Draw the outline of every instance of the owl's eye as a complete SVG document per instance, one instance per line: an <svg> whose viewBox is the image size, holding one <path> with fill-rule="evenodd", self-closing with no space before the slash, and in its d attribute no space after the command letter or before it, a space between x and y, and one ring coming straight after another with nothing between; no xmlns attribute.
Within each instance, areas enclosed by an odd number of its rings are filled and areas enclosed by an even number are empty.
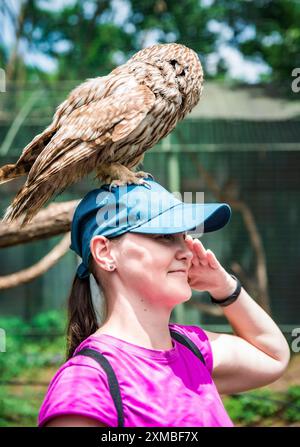
<svg viewBox="0 0 300 447"><path fill-rule="evenodd" d="M174 67L172 68L176 68L177 65L179 65L178 61L174 59L170 60L169 63ZM178 76L185 76L186 73L185 68L179 73L178 72Z"/></svg>

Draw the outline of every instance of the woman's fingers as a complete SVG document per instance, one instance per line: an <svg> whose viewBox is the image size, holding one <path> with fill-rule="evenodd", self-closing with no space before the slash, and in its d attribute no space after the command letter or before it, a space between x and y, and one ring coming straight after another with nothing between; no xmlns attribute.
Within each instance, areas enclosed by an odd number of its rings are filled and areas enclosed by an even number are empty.
<svg viewBox="0 0 300 447"><path fill-rule="evenodd" d="M207 251L208 260L209 264L212 268L216 269L220 266L219 262L212 251L209 248Z"/></svg>
<svg viewBox="0 0 300 447"><path fill-rule="evenodd" d="M199 266L199 259L197 253L195 252L193 238L189 235L188 235L185 240L189 249L192 251L193 255L192 261L192 265L197 266Z"/></svg>
<svg viewBox="0 0 300 447"><path fill-rule="evenodd" d="M206 250L203 245L199 239L194 239L189 235L188 234L185 240L189 248L193 253L192 264L196 266L200 265L205 266L209 265L211 268L215 269L220 268L220 264L214 253L209 249Z"/></svg>
<svg viewBox="0 0 300 447"><path fill-rule="evenodd" d="M193 252L194 256L192 260L192 261L195 265L199 265L200 261L201 265L206 266L208 263L206 251L203 245L198 239L193 239L189 234L186 239L187 242L189 247Z"/></svg>
<svg viewBox="0 0 300 447"><path fill-rule="evenodd" d="M200 240L196 239L195 240L194 244L195 250L199 258L200 263L204 266L206 266L208 263L207 256L207 252Z"/></svg>

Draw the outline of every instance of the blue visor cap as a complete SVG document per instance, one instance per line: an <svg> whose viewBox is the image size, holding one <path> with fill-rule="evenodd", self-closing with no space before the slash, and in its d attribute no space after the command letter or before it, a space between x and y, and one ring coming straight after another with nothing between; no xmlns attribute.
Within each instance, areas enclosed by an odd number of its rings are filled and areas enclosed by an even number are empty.
<svg viewBox="0 0 300 447"><path fill-rule="evenodd" d="M109 184L102 185L101 188L90 191L80 202L75 210L71 226L71 249L77 253L82 259L82 263L78 266L77 273L80 278L86 278L89 274L88 266L91 254L90 249L90 240L97 235L102 235L108 238L116 237L127 232L150 234L168 234L191 231L198 236L202 234L218 230L227 224L231 216L231 207L225 203L192 203L182 202L153 179L147 177L148 186L144 184L140 185L133 184L113 187L109 191Z"/></svg>

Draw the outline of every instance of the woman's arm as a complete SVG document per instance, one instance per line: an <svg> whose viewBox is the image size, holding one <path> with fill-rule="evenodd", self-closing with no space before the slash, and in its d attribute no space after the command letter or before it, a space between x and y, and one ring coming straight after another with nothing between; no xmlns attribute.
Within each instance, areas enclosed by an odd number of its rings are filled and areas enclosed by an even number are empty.
<svg viewBox="0 0 300 447"><path fill-rule="evenodd" d="M290 351L287 341L278 327L268 314L252 299L243 287L237 301L226 307L221 307L225 316L233 329L234 335L217 333L206 331L211 343L213 355L213 378L220 393L236 393L266 385L278 379L283 373L288 365L290 357ZM199 290L206 290L216 299L221 299L232 294L236 286L236 281L225 270L218 261L212 251L204 248L200 241L196 239L193 246L187 242L193 251L193 264L190 270L190 286Z"/></svg>
<svg viewBox="0 0 300 447"><path fill-rule="evenodd" d="M225 316L233 329L235 335L221 334L206 331L211 343L213 355L213 379L220 393L228 394L240 392L266 385L278 379L284 372L288 365L290 357L290 351L287 341L278 327L271 318L249 295L243 287L237 301L226 307L221 307ZM235 280L229 275L228 282L228 288L224 285L223 292L212 294L216 299L228 296L234 291L236 284ZM231 280L233 281L230 287Z"/></svg>

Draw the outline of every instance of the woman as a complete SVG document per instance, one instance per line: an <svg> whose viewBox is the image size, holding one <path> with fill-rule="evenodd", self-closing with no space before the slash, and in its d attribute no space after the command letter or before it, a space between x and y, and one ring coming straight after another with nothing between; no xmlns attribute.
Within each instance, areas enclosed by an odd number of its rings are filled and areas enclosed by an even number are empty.
<svg viewBox="0 0 300 447"><path fill-rule="evenodd" d="M213 232L221 228L230 220L231 209L227 204L187 204L177 199L154 180L148 180L150 187L135 185L116 187L110 192L107 185L88 193L77 207L73 218L71 232L71 247L82 259L76 274L69 299L68 358L52 379L39 414L39 426L126 426L157 427L190 426L233 426L218 394L235 393L266 385L280 378L288 365L290 353L286 340L275 323L241 286L238 280L224 269L210 249L206 250L199 240L187 235L187 231ZM205 331L200 327L170 323L171 312L177 304L186 302L191 298L192 290L209 291L213 302L220 306L233 329L234 335ZM99 321L99 307L90 291L90 278L92 274L104 296L106 313Z"/></svg>

